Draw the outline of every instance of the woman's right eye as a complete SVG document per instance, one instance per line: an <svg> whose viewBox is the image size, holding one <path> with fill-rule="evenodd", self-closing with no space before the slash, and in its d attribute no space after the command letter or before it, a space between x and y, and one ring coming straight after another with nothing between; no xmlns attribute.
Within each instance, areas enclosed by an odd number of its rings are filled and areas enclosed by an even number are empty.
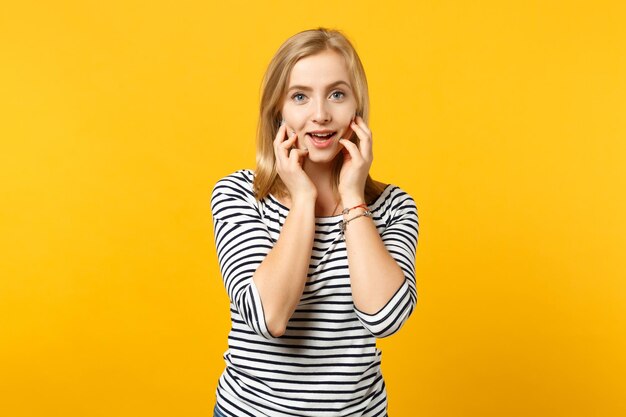
<svg viewBox="0 0 626 417"><path fill-rule="evenodd" d="M300 93L294 93L296 94L292 95L292 99L297 102L302 101L305 99L305 98L304 94Z"/></svg>

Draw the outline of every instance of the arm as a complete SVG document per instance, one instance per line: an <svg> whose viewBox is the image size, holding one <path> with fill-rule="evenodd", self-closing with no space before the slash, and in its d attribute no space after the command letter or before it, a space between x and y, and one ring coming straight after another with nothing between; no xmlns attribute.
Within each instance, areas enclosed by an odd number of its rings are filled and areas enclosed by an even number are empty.
<svg viewBox="0 0 626 417"><path fill-rule="evenodd" d="M213 189L211 200L211 207L213 215L215 240L219 265L227 292L234 307L249 327L256 333L270 339L282 335L288 321L299 302L306 281L314 234L314 221L313 204L294 204L285 222L278 241L274 244L267 228L263 222L251 190L251 179L246 178L244 174L237 173L220 180Z"/></svg>
<svg viewBox="0 0 626 417"><path fill-rule="evenodd" d="M315 232L315 203L317 196L316 188L302 168L302 162L308 151L294 148L297 136L293 130L289 138L285 140L288 127L284 122L278 130L274 143L277 173L289 191L291 207L276 244L254 274L254 281L259 290L264 306L270 331L274 336L279 337L285 332L287 324L299 302L306 283Z"/></svg>
<svg viewBox="0 0 626 417"><path fill-rule="evenodd" d="M391 221L380 235L372 219L367 217L360 217L349 223L345 232L345 236L355 311L362 324L376 337L386 337L398 331L406 321L414 309L417 299L415 280L415 258L418 235L418 216L414 201L405 192L395 196L385 210L391 210Z"/></svg>
<svg viewBox="0 0 626 417"><path fill-rule="evenodd" d="M315 231L315 217L314 210L317 193L315 187L302 169L302 159L308 152L304 150L292 149L297 137L294 132L289 139L285 140L287 126L283 125L279 129L274 143L277 171L289 191L291 199L291 208L276 244L271 246L271 239L258 213L247 213L239 206L235 206L228 216L228 222L243 225L248 231L241 231L236 235L245 241L245 248L249 248L257 254L250 259L247 254L248 250L240 250L234 246L228 252L234 259L231 263L237 266L241 265L241 275L233 279L231 269L223 267L222 271L231 300L248 316L244 318L252 329L268 338L281 336L285 332L286 326L300 300L306 282ZM221 265L224 251L220 251L220 245L229 240L218 236L219 215L216 221L216 244ZM240 283L246 290L243 297L237 298L238 292L231 292L229 281ZM259 229L265 229L265 233L260 235ZM233 227L219 230L231 230Z"/></svg>
<svg viewBox="0 0 626 417"><path fill-rule="evenodd" d="M211 197L211 208L214 226L214 234L218 261L223 281L233 308L237 311L247 325L256 333L268 339L273 337L268 328L260 295L252 278L255 271L272 248L273 242L257 208L251 189L252 179L239 172L221 180L215 185Z"/></svg>
<svg viewBox="0 0 626 417"><path fill-rule="evenodd" d="M266 315L267 323L270 333L276 337L280 337L285 332L286 326L302 296L306 281L312 249L315 230L314 217L314 203L299 202L293 204L283 226L279 238L274 247L268 254L254 274L253 279L260 293Z"/></svg>
<svg viewBox="0 0 626 417"><path fill-rule="evenodd" d="M345 232L345 236L353 298L357 315L365 327L376 337L385 337L397 331L411 314L416 302L415 277L414 268L417 239L417 213L414 202L408 195L404 194L405 198L394 201L389 209L393 211L392 220L381 237L371 217L360 217L350 222ZM359 146L347 140L340 140L344 147L344 163L340 175L339 189L344 207L352 207L364 202L364 185L373 159L371 133L360 116L351 125L352 130L356 133L360 140ZM364 209L355 209L343 217L350 218L362 213Z"/></svg>
<svg viewBox="0 0 626 417"><path fill-rule="evenodd" d="M348 226L344 234L348 258L352 291L355 307L365 313L372 314L380 310L400 287L404 283L405 277L399 266L386 249L384 244L372 219L368 217L354 217L364 213L364 208L358 208L343 216L344 220L355 218ZM344 205L351 207L364 201L364 197L356 197Z"/></svg>

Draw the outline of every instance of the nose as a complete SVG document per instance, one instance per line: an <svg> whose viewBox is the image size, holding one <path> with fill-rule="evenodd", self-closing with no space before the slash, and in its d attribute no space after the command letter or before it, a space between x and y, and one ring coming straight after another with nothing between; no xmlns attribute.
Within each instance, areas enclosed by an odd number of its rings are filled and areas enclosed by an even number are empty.
<svg viewBox="0 0 626 417"><path fill-rule="evenodd" d="M331 120L331 114L328 107L328 103L325 102L327 101L323 99L318 101L314 108L313 121L320 124L326 123Z"/></svg>

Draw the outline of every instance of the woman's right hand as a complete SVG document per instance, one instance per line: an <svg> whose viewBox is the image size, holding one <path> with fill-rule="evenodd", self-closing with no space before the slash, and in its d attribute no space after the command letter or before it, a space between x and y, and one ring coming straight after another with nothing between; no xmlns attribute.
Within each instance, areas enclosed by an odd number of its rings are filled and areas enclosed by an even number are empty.
<svg viewBox="0 0 626 417"><path fill-rule="evenodd" d="M317 196L317 191L315 186L303 169L304 160L308 154L308 150L294 147L298 135L283 122L278 131L274 143L274 150L276 161L277 172L289 192L292 203L303 201L315 200ZM287 132L291 132L288 137Z"/></svg>

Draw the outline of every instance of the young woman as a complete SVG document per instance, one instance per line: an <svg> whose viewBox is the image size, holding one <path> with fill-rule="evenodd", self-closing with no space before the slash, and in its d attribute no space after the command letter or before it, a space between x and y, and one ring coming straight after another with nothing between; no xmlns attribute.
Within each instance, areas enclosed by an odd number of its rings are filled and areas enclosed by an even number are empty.
<svg viewBox="0 0 626 417"><path fill-rule="evenodd" d="M415 256L418 234L418 217L414 200L397 186L378 183L368 175L372 160L372 135L367 124L369 106L367 84L363 67L352 45L340 32L322 29L301 32L286 40L272 59L263 82L258 134L256 171L240 170L220 180L213 190L211 202L216 246L221 271L230 301L232 328L229 335L229 348L224 355L226 367L218 382L215 416L239 417L246 416L387 416L387 398L380 367L381 351L376 348L376 339L395 334L411 314L416 304Z"/></svg>

